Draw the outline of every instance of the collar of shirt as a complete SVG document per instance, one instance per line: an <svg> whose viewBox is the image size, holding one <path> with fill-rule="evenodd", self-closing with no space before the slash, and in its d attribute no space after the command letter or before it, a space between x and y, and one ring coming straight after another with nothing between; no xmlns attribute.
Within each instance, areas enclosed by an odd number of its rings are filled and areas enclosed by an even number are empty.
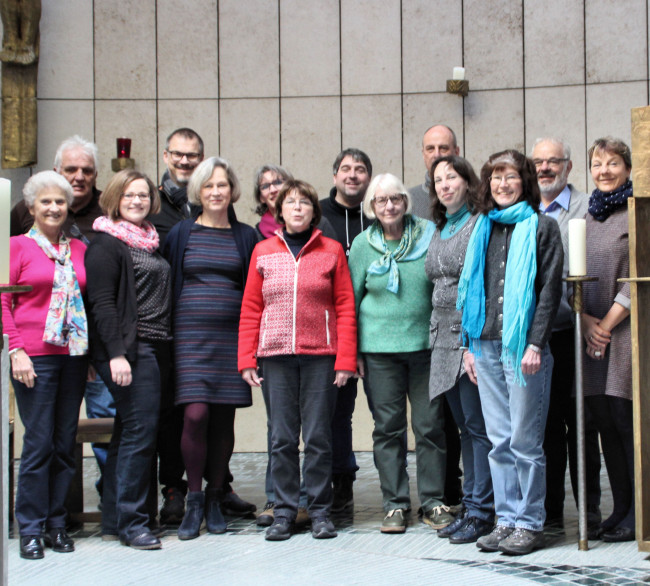
<svg viewBox="0 0 650 586"><path fill-rule="evenodd" d="M562 209L569 210L570 198L570 190L568 184L553 201L548 206L544 207L543 203L540 203L540 210L543 214L551 217L557 220Z"/></svg>

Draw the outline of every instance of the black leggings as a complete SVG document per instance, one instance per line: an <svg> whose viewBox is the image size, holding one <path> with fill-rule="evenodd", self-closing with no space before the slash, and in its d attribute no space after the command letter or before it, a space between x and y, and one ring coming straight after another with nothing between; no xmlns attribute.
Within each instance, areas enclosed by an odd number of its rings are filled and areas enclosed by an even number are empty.
<svg viewBox="0 0 650 586"><path fill-rule="evenodd" d="M634 459L633 409L631 400L609 396L601 395L586 397L589 409L600 434L603 453L613 496L614 508L611 516L601 524L606 531L618 527L635 528Z"/></svg>

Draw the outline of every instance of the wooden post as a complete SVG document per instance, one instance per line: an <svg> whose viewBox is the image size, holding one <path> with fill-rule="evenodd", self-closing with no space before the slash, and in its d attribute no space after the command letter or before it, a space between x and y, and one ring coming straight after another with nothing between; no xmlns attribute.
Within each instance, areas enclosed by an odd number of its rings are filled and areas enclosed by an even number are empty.
<svg viewBox="0 0 650 586"><path fill-rule="evenodd" d="M636 537L640 551L650 551L650 359L650 263L650 107L632 108L632 149L634 197L629 199L629 236L630 260L632 360L633 405L635 461Z"/></svg>

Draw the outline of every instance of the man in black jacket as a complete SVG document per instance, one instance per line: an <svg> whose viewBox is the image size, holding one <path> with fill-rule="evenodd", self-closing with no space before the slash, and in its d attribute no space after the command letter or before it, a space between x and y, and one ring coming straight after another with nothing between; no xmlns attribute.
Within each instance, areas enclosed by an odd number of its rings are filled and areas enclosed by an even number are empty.
<svg viewBox="0 0 650 586"><path fill-rule="evenodd" d="M160 250L164 249L164 242L167 235L173 226L182 220L198 215L200 208L188 202L187 193L187 185L194 170L204 158L204 143L200 136L193 130L189 128L178 128L167 137L163 158L167 168L161 179L159 189L161 201L161 212L148 218L156 228L160 238Z"/></svg>
<svg viewBox="0 0 650 586"><path fill-rule="evenodd" d="M323 217L329 221L336 233L336 238L342 245L347 257L353 240L361 232L372 223L362 212L361 205L372 176L372 165L368 156L360 149L348 148L339 153L333 165L334 185L328 198L320 201ZM346 385L337 389L338 399L332 422L332 460L333 496L332 513L350 511L353 506L353 484L358 468L352 446L352 417L354 410L357 391L357 379L351 378Z"/></svg>

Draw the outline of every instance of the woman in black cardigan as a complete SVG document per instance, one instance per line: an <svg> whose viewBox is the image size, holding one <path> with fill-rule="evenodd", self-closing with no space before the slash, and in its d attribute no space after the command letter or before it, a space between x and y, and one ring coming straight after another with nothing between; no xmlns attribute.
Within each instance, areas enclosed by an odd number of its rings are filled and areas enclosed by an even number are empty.
<svg viewBox="0 0 650 586"><path fill-rule="evenodd" d="M148 177L134 170L126 170L116 174L100 197L99 203L105 215L98 218L92 227L99 233L88 248L85 258L86 272L91 285L87 288L90 307L92 357L98 371L114 398L117 412L106 465L102 518L102 531L105 539L120 538L123 544L139 549L160 549L160 540L149 530L146 503L150 482L150 474L155 453L161 392L161 386L168 383L170 360L170 317L171 279L169 265L157 251L159 242L157 231L145 218L161 209L158 191Z"/></svg>

